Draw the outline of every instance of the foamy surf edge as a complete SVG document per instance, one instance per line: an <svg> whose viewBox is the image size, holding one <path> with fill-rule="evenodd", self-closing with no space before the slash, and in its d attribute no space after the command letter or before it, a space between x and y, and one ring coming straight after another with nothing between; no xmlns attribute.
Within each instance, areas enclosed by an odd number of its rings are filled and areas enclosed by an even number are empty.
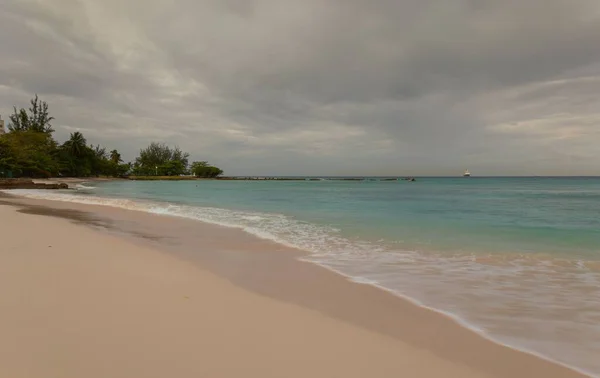
<svg viewBox="0 0 600 378"><path fill-rule="evenodd" d="M600 376L580 368L562 362L532 350L516 345L504 342L487 333L483 328L477 326L454 313L427 305L417 299L381 285L376 280L366 279L362 277L357 278L318 262L310 260L309 258L298 258L302 261L317 265L334 273L342 276L352 283L372 286L389 293L397 297L407 301L414 305L421 307L439 314L450 319L462 327L472 331L484 338L494 343L517 351L523 353L528 354L552 363L569 369L592 378L599 378Z"/></svg>
<svg viewBox="0 0 600 378"><path fill-rule="evenodd" d="M520 352L525 353L593 378L600 378L600 376L572 365L562 362L533 350L499 340L480 327L468 321L455 313L427 305L418 299L382 285L376 280L360 276L351 275L311 258L318 258L321 252L310 248L310 246L302 245L283 239L272 233L254 227L223 221L209 217L201 217L198 213L192 214L183 212L182 208L194 208L200 211L228 211L243 219L255 221L263 219L267 216L278 216L285 220L284 215L266 214L206 207L198 207L161 202L122 198L112 198L96 196L89 193L81 194L75 194L71 192L36 190L1 190L1 192L33 199L47 200L110 207L159 215L179 217L230 228L239 229L261 239L271 241L289 247L305 251L310 255L298 260L319 266L339 275L356 284L370 285L411 303L449 318L462 327L471 330L487 340ZM96 188L84 186L82 192ZM315 230L310 228L309 233Z"/></svg>
<svg viewBox="0 0 600 378"><path fill-rule="evenodd" d="M86 185L84 185L88 183L83 183L79 184L75 184L73 188L76 190L93 190L97 188L95 187Z"/></svg>

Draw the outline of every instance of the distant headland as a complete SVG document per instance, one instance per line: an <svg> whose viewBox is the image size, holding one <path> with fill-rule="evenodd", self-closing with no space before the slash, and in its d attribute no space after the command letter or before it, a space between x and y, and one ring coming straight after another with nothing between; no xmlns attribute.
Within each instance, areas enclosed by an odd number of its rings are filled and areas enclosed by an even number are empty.
<svg viewBox="0 0 600 378"><path fill-rule="evenodd" d="M79 178L108 177L121 178L134 177L175 178L190 176L197 178L214 178L223 175L223 170L205 161L189 161L190 154L182 151L179 147L169 147L163 143L155 142L140 150L139 155L131 162L124 162L120 153L116 149L110 150L103 146L90 144L81 132L77 131L70 134L70 138L61 144L53 138L54 130L51 123L54 119L49 113L49 106L36 95L30 102L29 109L14 107L14 113L10 115L6 130L3 121L0 136L0 178Z"/></svg>

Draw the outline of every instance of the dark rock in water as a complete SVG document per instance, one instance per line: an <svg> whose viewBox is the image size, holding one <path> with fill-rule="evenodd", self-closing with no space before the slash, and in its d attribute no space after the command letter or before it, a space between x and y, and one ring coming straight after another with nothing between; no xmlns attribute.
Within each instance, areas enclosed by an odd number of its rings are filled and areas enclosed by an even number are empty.
<svg viewBox="0 0 600 378"><path fill-rule="evenodd" d="M26 179L0 179L0 189L55 189L67 189L69 188L68 184L64 183L36 183L32 180Z"/></svg>

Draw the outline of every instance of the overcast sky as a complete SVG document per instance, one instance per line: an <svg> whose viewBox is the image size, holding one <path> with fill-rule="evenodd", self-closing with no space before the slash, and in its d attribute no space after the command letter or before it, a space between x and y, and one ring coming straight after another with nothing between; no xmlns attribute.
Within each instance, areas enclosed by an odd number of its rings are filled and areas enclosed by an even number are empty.
<svg viewBox="0 0 600 378"><path fill-rule="evenodd" d="M0 0L0 113L6 120L13 105L24 107L35 93L49 103L58 140L64 140L72 131L81 130L89 142L119 149L126 159L133 159L141 147L152 141L163 141L189 151L194 159L208 160L232 175L460 175L467 167L474 175L600 174L600 2L596 0L64 0Z"/></svg>

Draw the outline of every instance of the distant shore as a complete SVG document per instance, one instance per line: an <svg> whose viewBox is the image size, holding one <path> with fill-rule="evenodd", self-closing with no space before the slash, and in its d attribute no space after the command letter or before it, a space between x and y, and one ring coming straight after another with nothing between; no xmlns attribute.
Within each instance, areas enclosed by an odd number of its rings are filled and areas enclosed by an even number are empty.
<svg viewBox="0 0 600 378"><path fill-rule="evenodd" d="M101 182L123 180L116 178L56 178L40 179L18 178L0 178L0 190L23 189L71 189L78 184L89 182Z"/></svg>
<svg viewBox="0 0 600 378"><path fill-rule="evenodd" d="M209 180L232 181L321 181L325 180L332 181L396 181L410 179L403 177L383 177L379 178L371 177L335 177L331 178L313 177L289 177L267 176L225 176L213 178L207 178L191 176L126 176L128 177L116 178L104 177L98 178L94 177L70 178L59 178L35 179L34 181L42 183L53 183L57 182L74 183L112 181L125 181L129 180L134 181L204 181Z"/></svg>
<svg viewBox="0 0 600 378"><path fill-rule="evenodd" d="M204 181L208 180L213 181L313 181L321 181L325 180L332 181L398 181L403 180L414 181L414 178L392 178L388 177L382 178L359 177L349 178L330 178L300 177L231 177L204 178L192 176L129 176L120 178L104 177L58 177L43 179L30 179L26 178L4 179L0 179L0 189L61 189L72 188L78 184L89 182L132 181Z"/></svg>
<svg viewBox="0 0 600 378"><path fill-rule="evenodd" d="M89 182L128 181L354 181L377 181L381 182L408 181L417 181L423 178L438 178L459 179L463 176L428 177L396 176L379 177L371 176L341 177L325 177L303 176L298 177L288 176L223 176L211 178L207 178L192 176L126 176L124 177L55 177L44 179L29 179L36 183L45 184L56 184L65 183L71 185ZM537 179L554 178L550 176L546 177L540 176L515 176L514 178L526 178ZM513 178L511 177L482 176L477 178L485 179L496 178ZM595 176L584 176L587 178L599 178ZM579 176L572 176L572 178L582 178ZM4 178L0 180L9 180Z"/></svg>
<svg viewBox="0 0 600 378"><path fill-rule="evenodd" d="M69 188L68 184L61 182L52 182L48 181L42 182L37 181L28 179L0 179L0 190L23 189L67 189Z"/></svg>
<svg viewBox="0 0 600 378"><path fill-rule="evenodd" d="M402 177L384 177L380 178L366 177L336 177L332 178L310 177L289 177L267 176L227 176L212 178L205 178L190 176L130 176L126 179L132 180L147 181L176 181L199 180L211 180L234 181L321 181L325 180L336 181L362 181L366 180L389 181L396 181L406 179Z"/></svg>

